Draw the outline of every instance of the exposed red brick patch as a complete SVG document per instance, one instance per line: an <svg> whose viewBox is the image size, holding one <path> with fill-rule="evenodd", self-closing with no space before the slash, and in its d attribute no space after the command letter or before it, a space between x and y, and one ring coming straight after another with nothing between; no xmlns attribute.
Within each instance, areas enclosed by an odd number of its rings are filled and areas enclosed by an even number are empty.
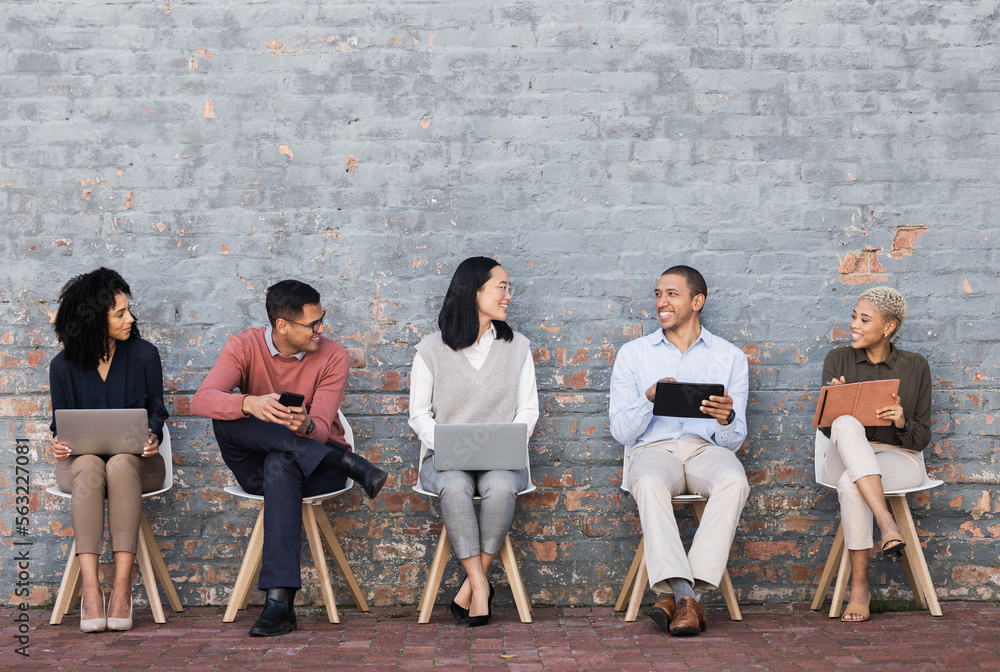
<svg viewBox="0 0 1000 672"><path fill-rule="evenodd" d="M170 408L172 407L171 415L180 416L190 416L190 398L184 395L168 395L165 400Z"/></svg>
<svg viewBox="0 0 1000 672"><path fill-rule="evenodd" d="M749 364L760 364L760 347L756 345L743 345L745 346L740 346L745 355L747 355Z"/></svg>
<svg viewBox="0 0 1000 672"><path fill-rule="evenodd" d="M874 248L867 246L861 251L849 252L839 259L838 270L841 282L850 285L868 284L878 282L885 282L889 279L885 270L878 259L878 255L882 252L882 248Z"/></svg>
<svg viewBox="0 0 1000 672"><path fill-rule="evenodd" d="M523 502L528 507L534 509L545 509L553 507L557 504L559 497L559 493L555 492L546 492L542 493L537 491L523 497L518 498L518 502Z"/></svg>
<svg viewBox="0 0 1000 672"><path fill-rule="evenodd" d="M952 568L952 578L958 585L975 586L979 586L986 585L1000 581L1000 568L996 568L968 565L960 565Z"/></svg>
<svg viewBox="0 0 1000 672"><path fill-rule="evenodd" d="M589 373L586 371L581 371L576 374L564 377L564 384L567 386L578 390L587 387L588 383L587 377Z"/></svg>
<svg viewBox="0 0 1000 672"><path fill-rule="evenodd" d="M347 348L347 353L351 358L351 369L361 369L365 368L365 348Z"/></svg>
<svg viewBox="0 0 1000 672"><path fill-rule="evenodd" d="M623 335L631 340L643 336L644 330L644 326L641 322L637 324L627 324L623 326Z"/></svg>
<svg viewBox="0 0 1000 672"><path fill-rule="evenodd" d="M990 512L991 509L990 504L990 493L987 491L982 491L981 497L977 500L972 509L975 512Z"/></svg>
<svg viewBox="0 0 1000 672"><path fill-rule="evenodd" d="M543 322L538 324L537 326L542 329L549 333L557 333L563 330L561 327L553 325L547 325L546 322L548 320L543 320Z"/></svg>
<svg viewBox="0 0 1000 672"><path fill-rule="evenodd" d="M402 382L401 375L398 371L391 370L385 372L382 377L381 384L381 389L388 391L400 391Z"/></svg>
<svg viewBox="0 0 1000 672"><path fill-rule="evenodd" d="M914 240L928 232L929 228L925 225L918 225L914 226L898 226L891 250L888 255L889 257L897 260L903 257L912 255L914 248Z"/></svg>
<svg viewBox="0 0 1000 672"><path fill-rule="evenodd" d="M46 414L48 409L47 398L41 397L24 397L20 398L8 398L0 399L0 416L7 417L28 417Z"/></svg>
<svg viewBox="0 0 1000 672"><path fill-rule="evenodd" d="M532 547L536 560L544 562L551 562L556 560L557 556L557 547L555 541L548 541L544 542L532 541Z"/></svg>
<svg viewBox="0 0 1000 672"><path fill-rule="evenodd" d="M594 510L598 497L597 493L589 492L572 491L566 493L566 511L587 510Z"/></svg>
<svg viewBox="0 0 1000 672"><path fill-rule="evenodd" d="M744 546L746 557L765 561L769 560L773 557L781 555L791 555L799 558L799 551L798 544L793 541L773 542L769 541L753 542L748 541Z"/></svg>
<svg viewBox="0 0 1000 672"><path fill-rule="evenodd" d="M975 526L974 521L966 521L959 526L960 531L975 538L983 538L985 535L982 530Z"/></svg>

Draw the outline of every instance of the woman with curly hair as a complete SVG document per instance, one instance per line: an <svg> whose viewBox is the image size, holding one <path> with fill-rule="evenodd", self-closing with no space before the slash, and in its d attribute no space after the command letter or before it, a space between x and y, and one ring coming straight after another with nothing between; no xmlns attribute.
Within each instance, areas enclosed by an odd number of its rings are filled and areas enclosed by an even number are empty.
<svg viewBox="0 0 1000 672"><path fill-rule="evenodd" d="M517 493L528 486L528 470L438 471L432 459L436 423L525 423L530 438L539 413L534 367L527 337L513 331L506 321L508 305L514 292L507 273L495 259L474 257L464 260L455 271L438 317L439 332L428 335L417 344L411 371L409 424L422 442L419 475L421 486L439 495L443 521L456 554L468 575L450 605L450 614L470 627L486 625L490 619L494 589L487 579L487 570L501 547L512 523ZM472 501L476 494L482 496L478 517Z"/></svg>
<svg viewBox="0 0 1000 672"><path fill-rule="evenodd" d="M72 278L61 291L54 332L65 348L50 363L50 385L53 413L60 409L95 409L146 408L150 432L141 456L129 454L72 456L72 447L59 441L53 418L51 448L57 461L56 480L61 489L72 494L72 523L81 573L81 631L128 630L132 627L131 571L137 547L142 493L161 487L166 467L158 451L167 414L164 404L161 363L157 348L141 338L129 305L130 287L120 275L106 267ZM108 501L108 520L115 567L114 583L107 609L98 575L98 561L102 550L105 496Z"/></svg>
<svg viewBox="0 0 1000 672"><path fill-rule="evenodd" d="M900 379L898 394L893 395L892 402L876 411L877 417L892 423L885 426L864 426L852 415L844 415L834 420L828 434L835 449L828 452L826 463L820 466L825 472L822 482L836 482L846 543L852 568L850 594L842 620L846 622L866 621L869 617L870 592L868 582L869 551L873 546L873 518L881 532L881 553L901 555L905 543L886 504L884 490L916 487L926 475L920 453L930 442L931 386L929 366L924 356L896 348L892 341L908 315L906 301L900 292L887 286L866 290L857 301L850 323L851 346L834 349L826 357L821 378L828 385L890 379Z"/></svg>

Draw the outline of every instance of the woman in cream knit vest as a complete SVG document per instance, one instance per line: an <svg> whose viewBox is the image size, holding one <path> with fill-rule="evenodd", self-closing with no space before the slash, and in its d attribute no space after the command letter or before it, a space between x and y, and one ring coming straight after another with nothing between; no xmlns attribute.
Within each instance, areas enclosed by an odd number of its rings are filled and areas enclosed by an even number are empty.
<svg viewBox="0 0 1000 672"><path fill-rule="evenodd" d="M490 564L499 551L511 525L517 492L528 486L528 471L437 471L432 460L434 429L436 423L526 423L529 438L539 415L534 367L527 339L506 325L507 309L514 292L507 274L497 261L481 256L464 260L455 271L438 317L440 331L427 336L417 345L411 372L409 424L421 441L420 480L422 487L439 495L443 520L456 554L468 574L449 608L454 617L472 627L488 624L494 590L485 577ZM478 517L472 501L476 494L482 498Z"/></svg>

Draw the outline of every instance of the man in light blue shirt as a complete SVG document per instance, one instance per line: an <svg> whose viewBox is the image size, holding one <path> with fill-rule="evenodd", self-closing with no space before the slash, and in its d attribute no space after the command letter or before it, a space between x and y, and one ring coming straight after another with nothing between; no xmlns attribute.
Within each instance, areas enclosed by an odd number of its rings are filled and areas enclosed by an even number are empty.
<svg viewBox="0 0 1000 672"><path fill-rule="evenodd" d="M625 480L637 503L644 538L646 563L651 588L662 596L648 613L657 624L675 636L696 635L705 630L706 617L694 588L720 585L739 518L750 491L744 470L735 453L743 445L747 432L748 363L745 355L736 347L700 325L700 313L709 292L702 274L687 266L675 266L662 273L655 290L655 304L660 330L624 345L617 355L612 374L610 396L610 424L612 436L625 445L626 461ZM657 383L661 381L722 384L725 396L711 396L701 402L700 410L709 417L695 418L656 416L653 411ZM689 552L685 554L672 508L672 496L695 493L709 499Z"/></svg>

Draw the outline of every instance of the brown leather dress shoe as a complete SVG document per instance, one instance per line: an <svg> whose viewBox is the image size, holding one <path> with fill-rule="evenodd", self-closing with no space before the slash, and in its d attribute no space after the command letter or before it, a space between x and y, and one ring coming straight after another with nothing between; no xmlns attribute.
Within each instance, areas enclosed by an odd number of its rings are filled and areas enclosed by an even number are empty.
<svg viewBox="0 0 1000 672"><path fill-rule="evenodd" d="M681 599L671 620L669 630L671 636L694 636L706 630L706 613L700 602L689 596Z"/></svg>
<svg viewBox="0 0 1000 672"><path fill-rule="evenodd" d="M675 596L671 593L660 598L648 612L651 619L665 631L669 629L670 622L674 615L675 609Z"/></svg>

